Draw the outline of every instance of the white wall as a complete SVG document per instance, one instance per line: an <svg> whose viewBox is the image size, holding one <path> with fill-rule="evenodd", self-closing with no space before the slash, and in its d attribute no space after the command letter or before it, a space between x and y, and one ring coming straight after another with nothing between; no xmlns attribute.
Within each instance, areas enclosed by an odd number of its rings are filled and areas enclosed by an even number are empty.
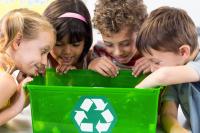
<svg viewBox="0 0 200 133"><path fill-rule="evenodd" d="M148 12L149 12L161 6L171 6L181 8L185 10L186 10L193 20L197 26L200 26L200 16L199 12L200 6L200 1L198 0L144 0L144 1L148 8Z"/></svg>

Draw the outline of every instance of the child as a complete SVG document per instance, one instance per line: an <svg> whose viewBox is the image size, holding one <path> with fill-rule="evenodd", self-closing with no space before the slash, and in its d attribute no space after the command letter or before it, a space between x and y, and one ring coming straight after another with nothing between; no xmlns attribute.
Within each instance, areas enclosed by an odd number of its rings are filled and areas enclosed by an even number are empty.
<svg viewBox="0 0 200 133"><path fill-rule="evenodd" d="M126 69L130 69L134 68L133 75L138 76L142 70L145 74L150 71L150 61L142 57L137 51L135 47L135 43L138 30L139 30L141 25L147 16L146 6L143 4L143 0L99 0L96 6L94 13L94 17L93 21L94 23L94 27L99 30L103 38L103 42L99 42L94 46L92 55L93 60L90 63L88 68L92 70L96 71L105 76L115 77L118 73L119 68Z"/></svg>
<svg viewBox="0 0 200 133"><path fill-rule="evenodd" d="M160 85L172 85L167 88L166 92L162 98L163 103L161 115L161 122L166 132L175 133L180 133L189 132L180 125L177 120L178 106L180 105L187 119L190 122L192 131L194 133L200 133L200 78L200 57L198 41L196 28L191 18L187 14L184 10L171 7L162 7L153 11L148 18L144 23L141 28L138 34L138 37L136 42L136 46L141 53L146 57L154 60L156 64L160 68L151 74L135 87L140 88L152 87Z"/></svg>
<svg viewBox="0 0 200 133"><path fill-rule="evenodd" d="M2 125L22 111L25 104L25 100L26 96L23 90L23 84L33 79L27 78L22 81L18 86L18 84L11 75L17 69L29 76L35 76L39 74L44 65L47 65L47 55L53 47L55 42L55 32L51 24L39 14L27 9L18 9L10 11L7 15L2 18L0 28L0 125Z"/></svg>
<svg viewBox="0 0 200 133"><path fill-rule="evenodd" d="M91 24L89 11L81 0L56 0L50 4L44 12L44 16L46 16L51 23L53 25L57 32L57 40L56 45L51 52L51 55L49 55L49 65L52 67L56 68L58 72L65 72L71 69L77 68L78 69L87 68L87 58L86 56L92 44L92 28Z"/></svg>

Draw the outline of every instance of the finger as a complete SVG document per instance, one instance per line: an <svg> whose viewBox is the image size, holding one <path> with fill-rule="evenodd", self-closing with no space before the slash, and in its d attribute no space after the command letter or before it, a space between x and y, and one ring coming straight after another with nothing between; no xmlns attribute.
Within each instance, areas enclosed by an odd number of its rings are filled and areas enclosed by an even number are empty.
<svg viewBox="0 0 200 133"><path fill-rule="evenodd" d="M23 85L33 80L34 79L30 77L26 77L21 83L21 85Z"/></svg>
<svg viewBox="0 0 200 133"><path fill-rule="evenodd" d="M75 66L71 66L70 69L71 70L75 70L77 68Z"/></svg>
<svg viewBox="0 0 200 133"><path fill-rule="evenodd" d="M102 75L106 77L110 76L104 71L104 70L99 67L94 71L96 71Z"/></svg>
<svg viewBox="0 0 200 133"><path fill-rule="evenodd" d="M70 66L66 68L65 68L64 72L65 74L70 70L75 70L77 68L74 66Z"/></svg>
<svg viewBox="0 0 200 133"><path fill-rule="evenodd" d="M61 65L60 72L62 73L67 72L69 70L70 66L63 65L62 67Z"/></svg>
<svg viewBox="0 0 200 133"><path fill-rule="evenodd" d="M114 76L112 72L113 71L111 71L109 66L106 66L109 64L105 65L107 64L102 64L98 67L105 72L109 77L114 77Z"/></svg>
<svg viewBox="0 0 200 133"><path fill-rule="evenodd" d="M160 66L155 64L154 64L152 65L151 66L151 72L153 72L160 68Z"/></svg>
<svg viewBox="0 0 200 133"><path fill-rule="evenodd" d="M20 91L25 85L26 84L29 82L30 82L34 79L30 77L27 77L18 85L17 90L18 91Z"/></svg>
<svg viewBox="0 0 200 133"><path fill-rule="evenodd" d="M118 72L119 74L119 69L113 62L108 59L105 59L105 64L108 69L109 67L109 70L111 74L111 76L117 76Z"/></svg>
<svg viewBox="0 0 200 133"><path fill-rule="evenodd" d="M137 77L140 73L146 69L151 68L151 65L149 64L143 64L142 66L138 67L135 68L133 73L135 74L133 75Z"/></svg>
<svg viewBox="0 0 200 133"><path fill-rule="evenodd" d="M144 59L142 60L133 66L136 67L138 69L139 68L145 64L151 64L149 60Z"/></svg>
<svg viewBox="0 0 200 133"><path fill-rule="evenodd" d="M143 69L143 74L146 74L151 72L151 67L146 68L144 71Z"/></svg>
<svg viewBox="0 0 200 133"><path fill-rule="evenodd" d="M58 65L56 68L56 72L58 72L59 74L61 67L61 65Z"/></svg>
<svg viewBox="0 0 200 133"><path fill-rule="evenodd" d="M136 67L137 65L143 63L141 62L145 62L143 61L147 59L144 57L139 58L138 61L137 59L135 63Z"/></svg>
<svg viewBox="0 0 200 133"><path fill-rule="evenodd" d="M136 73L141 70L141 68L145 69L144 66L147 67L152 67L150 65L153 63L151 61L144 58L142 60L141 59L139 63L138 61L138 63L134 65L134 69L135 73ZM148 63L149 66L147 66Z"/></svg>

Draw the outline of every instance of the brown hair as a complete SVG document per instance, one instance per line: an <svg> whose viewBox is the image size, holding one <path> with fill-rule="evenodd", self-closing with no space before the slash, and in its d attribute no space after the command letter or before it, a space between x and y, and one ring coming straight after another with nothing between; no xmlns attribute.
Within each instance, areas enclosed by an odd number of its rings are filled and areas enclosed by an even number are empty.
<svg viewBox="0 0 200 133"><path fill-rule="evenodd" d="M141 25L147 16L147 12L146 7L143 2L143 0L99 0L96 6L94 13L94 19L93 17L94 27L96 28L104 35L110 35L114 33L118 33L119 32L126 26L130 27L131 32L132 31L136 31L137 32L140 28Z"/></svg>
<svg viewBox="0 0 200 133"><path fill-rule="evenodd" d="M147 19L143 24L138 34L136 41L136 46L139 52L143 53L146 52L150 54L151 54L150 48L155 50L172 52L177 53L182 45L185 44L189 45L191 48L191 54L198 46L198 42L197 31L194 23L192 20L184 10L171 7L161 7L151 12L150 16Z"/></svg>
<svg viewBox="0 0 200 133"><path fill-rule="evenodd" d="M13 64L12 59L8 59L8 55L4 52L6 51L8 47L10 47L15 38L16 38L17 34L22 34L23 38L23 39L27 39L29 40L37 38L39 31L44 31L53 32L51 33L55 34L55 32L51 24L43 17L40 14L30 10L23 8L19 9L15 9L9 12L1 19L0 24L0 54L1 60L4 60L4 66L10 65L12 68L14 63Z"/></svg>

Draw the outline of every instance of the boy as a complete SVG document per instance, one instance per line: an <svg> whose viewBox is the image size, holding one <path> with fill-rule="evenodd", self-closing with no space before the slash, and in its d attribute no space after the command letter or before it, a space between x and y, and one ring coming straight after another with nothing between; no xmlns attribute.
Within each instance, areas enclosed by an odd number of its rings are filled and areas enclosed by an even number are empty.
<svg viewBox="0 0 200 133"><path fill-rule="evenodd" d="M140 55L136 49L135 45L136 37L141 25L147 17L147 12L146 7L143 2L143 0L114 0L116 1L110 0L99 0L95 8L93 21L94 23L94 27L99 30L103 38L103 42L99 42L94 46L92 56L92 60L89 65L88 68L92 70L96 71L105 76L113 77L117 76L119 69L132 69L134 66L133 75L138 76L141 72L146 73L150 71L150 66L151 62L145 58Z"/></svg>
<svg viewBox="0 0 200 133"><path fill-rule="evenodd" d="M175 133L184 133L189 131L180 126L177 120L178 106L181 106L184 114L190 123L191 127L193 133L200 133L200 78L200 55L199 50L197 33L196 28L191 18L187 14L184 10L170 7L162 7L153 11L147 19L142 26L137 38L136 45L138 49L144 56L153 60L155 64L152 67L152 69L159 68L154 72L147 77L140 83L135 87L140 88L152 87L162 85L171 85L164 91L166 91L162 99L163 104L161 114L161 122L166 132Z"/></svg>

